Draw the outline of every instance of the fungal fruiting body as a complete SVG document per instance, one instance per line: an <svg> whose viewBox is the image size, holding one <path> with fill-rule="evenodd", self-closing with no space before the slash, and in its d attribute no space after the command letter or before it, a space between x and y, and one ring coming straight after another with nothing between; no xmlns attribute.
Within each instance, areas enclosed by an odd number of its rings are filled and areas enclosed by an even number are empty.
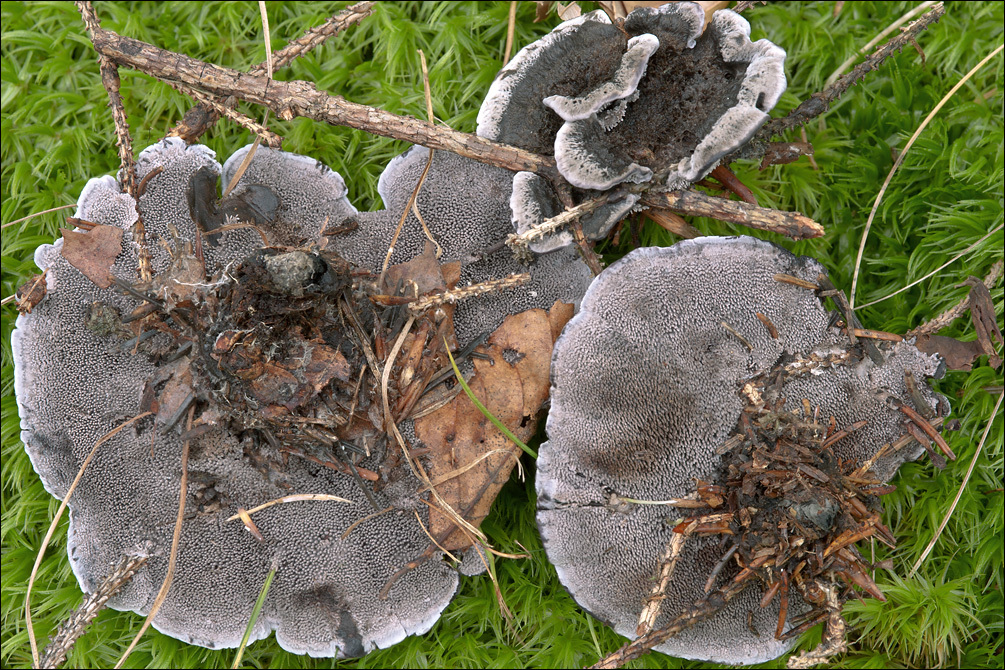
<svg viewBox="0 0 1005 670"><path fill-rule="evenodd" d="M647 182L657 177L666 189L684 188L706 176L724 156L745 144L768 119L768 114L786 88L783 50L764 39L751 43L749 23L729 9L716 12L706 29L703 9L693 2L674 2L655 8L637 8L617 27L599 10L563 23L546 36L521 50L497 76L478 114L478 135L556 157L559 172L574 186L585 191L607 190L624 183ZM513 223L520 233L545 220L556 196L549 187L527 176L513 194ZM591 239L601 239L638 200L629 194L593 214L594 223L583 222L584 233ZM540 254L571 242L566 233L531 245Z"/></svg>
<svg viewBox="0 0 1005 670"><path fill-rule="evenodd" d="M69 554L82 589L91 593L120 558L142 545L152 558L109 604L118 609L148 613L167 570L181 481L180 455L188 443L186 505L173 584L152 625L174 637L211 648L238 645L267 572L277 572L250 640L265 638L273 629L285 650L316 656L357 656L430 629L457 589L458 575L431 546L429 494L412 468L439 468L416 441L411 417L435 396L450 408L448 346L460 350L495 331L509 314L579 299L590 277L585 265L569 251L525 267L501 254L475 254L509 231L507 173L459 163L457 156L438 156L419 206L444 255L437 261L419 223L408 221L382 283L380 275L391 232L417 179L410 155L393 162L381 187L388 211L360 214L346 199L343 178L314 159L260 147L232 193L220 200L216 182L229 183L250 149L241 149L221 167L208 148L169 138L139 153L136 170L144 188L137 205L112 177L93 179L82 192L75 217L79 229L36 251L36 263L45 271L46 295L17 321L13 337L15 386L25 448L48 491L61 499L93 445L125 422L98 450L70 500ZM482 296L489 306L436 300L459 283L501 276L518 269L530 276L501 293ZM136 281L141 252L130 228L142 214L153 273L150 281ZM408 445L392 438L396 422ZM419 308L424 297L436 308ZM456 201L470 196L472 208Z"/></svg>
<svg viewBox="0 0 1005 670"><path fill-rule="evenodd" d="M633 638L671 540L686 531L690 534L662 598L657 628L738 575L742 564L764 580L765 592L806 558L796 548L826 542L874 517L867 494L825 491L824 479L840 483L853 475L848 464L870 464L853 486L880 485L892 477L900 463L923 452L917 443L874 457L884 445L897 443L904 433L902 403L913 403L906 372L918 380L941 373L939 360L905 343L874 345L852 340L827 312L813 287L827 280L819 263L753 238L700 238L670 247L636 249L597 278L556 345L553 363L552 405L538 462L538 521L548 554L565 586L586 610ZM754 663L773 659L791 648L792 620L809 610L794 582L787 594L787 616L779 620L779 598L761 600L765 593L751 588L737 595L720 613L656 647L676 656L727 663ZM804 577L854 573L853 561L842 554L822 566L809 559L798 575ZM947 409L944 400L919 383L917 412L928 417ZM839 429L857 428L827 444L837 460L821 462L816 452L800 455L813 435L818 448ZM845 499L859 498L866 506L843 515ZM800 479L816 486L814 496L802 499ZM779 534L793 538L794 547L778 548ZM778 531L778 519L791 518L793 525ZM694 528L683 522L702 517Z"/></svg>

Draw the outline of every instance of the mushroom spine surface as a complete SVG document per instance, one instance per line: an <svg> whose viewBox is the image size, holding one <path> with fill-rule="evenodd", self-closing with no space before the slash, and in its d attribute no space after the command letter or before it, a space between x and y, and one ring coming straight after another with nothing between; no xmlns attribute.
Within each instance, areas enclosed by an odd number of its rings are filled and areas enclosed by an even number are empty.
<svg viewBox="0 0 1005 670"><path fill-rule="evenodd" d="M683 498L700 482L715 482L721 458L716 452L736 430L745 406L744 385L779 368L787 371L782 389L786 409L799 409L803 399L842 427L863 419L869 423L833 448L839 458L864 461L884 444L901 437L903 415L885 401L891 395L906 398L905 370L920 379L941 373L939 360L903 342L882 349L882 365L865 355L837 328L813 291L774 279L779 273L815 285L824 269L815 261L754 238L705 237L664 248L639 248L608 268L591 286L578 313L556 343L552 371L552 404L547 423L548 440L541 448L537 466L538 520L545 546L563 584L583 607L624 635L634 637L638 617L682 511L649 502ZM735 664L765 662L786 652L793 642L774 639L778 604L758 607L761 594L746 590L717 615L657 647L659 651L688 658ZM729 547L716 536L689 539L668 590L656 628L701 597L709 574ZM904 460L918 457L922 446L881 458L872 472L887 481ZM925 384L920 386L927 406L917 410L930 413L940 400ZM795 594L789 600L789 617L807 609ZM731 562L719 580L730 580L738 571ZM747 626L747 611L753 628L763 633L756 637Z"/></svg>

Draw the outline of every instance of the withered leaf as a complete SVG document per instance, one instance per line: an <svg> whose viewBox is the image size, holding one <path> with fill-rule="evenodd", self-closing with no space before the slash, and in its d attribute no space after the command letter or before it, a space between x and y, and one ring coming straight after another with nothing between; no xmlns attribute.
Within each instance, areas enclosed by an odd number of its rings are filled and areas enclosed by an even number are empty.
<svg viewBox="0 0 1005 670"><path fill-rule="evenodd" d="M520 440L527 441L536 431L539 410L549 394L551 356L555 339L572 315L574 306L556 302L548 312L541 309L529 310L506 318L503 323L477 351L487 355L491 360L474 359L475 373L469 383L471 390L490 412ZM414 421L416 435L430 450L429 475L443 499L476 527L485 518L493 501L512 470L521 451L486 418L463 392L447 405ZM454 528L454 523L445 515L433 509L430 513L430 533L435 537ZM451 551L469 547L472 541L459 532L453 532L441 546Z"/></svg>
<svg viewBox="0 0 1005 670"><path fill-rule="evenodd" d="M970 371L973 363L984 352L979 341L963 342L947 336L922 334L918 336L915 346L921 351L930 354L938 353L943 356L948 368L956 370Z"/></svg>
<svg viewBox="0 0 1005 670"><path fill-rule="evenodd" d="M455 276L459 279L459 263L452 263L441 266L435 255L435 247L432 242L427 240L422 254L407 262L389 267L385 280L384 290L391 294L400 281L405 284L404 291L406 296L413 297L413 291L417 290L418 295L423 295L430 292L440 291L453 285L448 281ZM415 282L415 288L409 286L411 282ZM453 279L454 284L458 279Z"/></svg>
<svg viewBox="0 0 1005 670"><path fill-rule="evenodd" d="M977 341L985 354L989 355L989 364L994 368L1000 367L1002 359L996 352L992 337L996 339L1001 344L1005 345L1002 333L997 324L995 309L990 292L980 279L971 275L963 284L971 287L969 295L969 303L972 319L977 335Z"/></svg>
<svg viewBox="0 0 1005 670"><path fill-rule="evenodd" d="M772 165L786 164L794 162L803 155L813 156L814 150L812 144L808 142L774 142L769 144L761 163L759 169L763 170Z"/></svg>
<svg viewBox="0 0 1005 670"><path fill-rule="evenodd" d="M60 254L99 288L108 288L114 282L110 269L122 249L121 242L124 230L115 226L96 224L87 233L61 228L64 243Z"/></svg>
<svg viewBox="0 0 1005 670"><path fill-rule="evenodd" d="M15 293L17 310L21 314L30 314L33 309L43 300L47 292L47 286L45 278L46 272L32 276L17 288Z"/></svg>

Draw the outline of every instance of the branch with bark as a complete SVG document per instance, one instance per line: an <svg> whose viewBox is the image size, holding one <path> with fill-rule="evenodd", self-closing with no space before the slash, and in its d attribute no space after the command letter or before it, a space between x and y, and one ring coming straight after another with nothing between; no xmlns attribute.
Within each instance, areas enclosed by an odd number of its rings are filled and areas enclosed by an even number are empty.
<svg viewBox="0 0 1005 670"><path fill-rule="evenodd" d="M357 3L330 17L323 23L307 30L304 35L272 53L273 70L282 68L321 45L328 39L338 34L372 14L374 2L365 1ZM225 99L200 100L167 135L180 137L188 143L193 143L216 123L222 115L228 115L225 109L233 110L236 106L237 100L233 96ZM263 61L249 69L250 74L258 76L265 75L268 70L268 61Z"/></svg>
<svg viewBox="0 0 1005 670"><path fill-rule="evenodd" d="M244 73L207 63L99 28L92 34L95 47L102 56L160 79L215 96L226 98L234 97L265 106L286 120L298 117L305 117L335 125L347 126L375 134L454 153L487 164L515 171L534 172L548 179L561 191L568 191L569 185L558 172L554 158L421 121L352 102L319 90L311 83L303 81L279 82L254 73ZM823 235L823 228L805 216L711 197L695 191L666 194L647 193L648 205L688 215L706 216L794 236L798 238ZM641 185L635 189L646 190L650 185Z"/></svg>
<svg viewBox="0 0 1005 670"><path fill-rule="evenodd" d="M868 73L877 69L891 56L906 47L916 45L916 39L919 34L940 19L945 13L944 3L940 2L883 45L879 47L861 63L824 90L813 94L784 117L771 120L757 133L752 141L723 161L728 162L740 158L754 159L763 157L772 147L771 138L780 135L788 130L799 127L828 110L833 102Z"/></svg>

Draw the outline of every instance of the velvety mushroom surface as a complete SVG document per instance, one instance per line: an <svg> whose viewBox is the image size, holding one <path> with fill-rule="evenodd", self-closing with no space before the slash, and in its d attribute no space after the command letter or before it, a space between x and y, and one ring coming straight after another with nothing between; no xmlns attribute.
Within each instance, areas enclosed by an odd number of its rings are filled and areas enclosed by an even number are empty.
<svg viewBox="0 0 1005 670"><path fill-rule="evenodd" d="M345 533L353 523L374 510L351 476L299 457L282 464L250 433L219 428L191 436L186 510L173 585L152 625L173 637L212 648L237 646L271 565L279 569L250 640L265 638L273 629L285 650L317 656L357 656L428 630L455 593L458 574L440 560L428 560L396 581L384 600L378 594L390 576L430 544L417 519L429 513L414 495L416 487L390 485L372 493L376 506L392 510ZM137 341L122 320L143 302L112 288L100 289L62 256L65 239L38 248L35 262L47 272L48 296L30 313L19 317L12 337L16 392L25 448L48 491L61 499L94 443L140 411L146 387L156 391L161 407L157 414L131 423L101 446L72 497L68 545L72 568L83 590L91 592L121 555L141 545L154 556L109 604L116 609L148 612L165 575L179 498L185 407L171 389L185 387L164 332ZM219 202L215 182L222 169L211 150L170 138L141 152L137 162L139 180L147 179L139 203L157 274L150 292L169 302L192 298L195 285L257 267L245 260L268 239L271 244L298 245L317 239L324 225L355 214L340 176L314 160L261 147L232 195ZM136 281L137 247L129 230L137 216L131 199L110 176L89 181L78 202L77 218L124 230L121 249L111 268L111 275L127 282ZM254 514L259 540L231 515L292 493L335 495L350 502L308 501L275 505ZM260 264L276 277L298 278L316 255L269 253ZM202 251L206 269L189 278L177 259L195 259L194 246ZM211 232L234 222L235 211L256 226ZM359 468L377 468L383 450L358 461ZM226 179L243 159L243 149L222 168ZM165 421L165 405L178 402L178 416ZM195 218L204 232L197 240ZM200 409L203 423L213 423Z"/></svg>
<svg viewBox="0 0 1005 670"><path fill-rule="evenodd" d="M885 402L887 396L910 397L903 375L909 371L919 380L940 373L938 360L905 343L881 347L881 365L852 346L813 291L775 278L779 273L815 284L823 268L815 261L753 238L705 238L665 248L637 249L607 269L591 286L578 313L556 343L552 371L552 405L538 462L538 521L548 554L566 588L581 605L623 635L634 637L639 615L681 512L671 507L622 500L663 501L684 497L695 489L696 480L714 481L720 458L716 452L736 428L743 405L742 383L783 363L801 371L792 375L783 390L787 409L798 409L804 399L842 427L865 418L869 424L834 447L837 457L864 459L903 434L903 415ZM792 644L774 640L778 604L759 608L760 593L748 588L713 619L696 625L656 649L676 656L734 664L763 662L785 653ZM669 587L656 628L702 596L707 577L728 548L716 536L689 540ZM922 449L918 444L880 460L873 472L887 480L904 460L916 458ZM939 399L925 384L918 384L927 406L918 411L930 412ZM789 601L789 617L807 608L795 595ZM718 579L727 580L738 570L731 562ZM773 325L777 338L758 316L758 312Z"/></svg>

